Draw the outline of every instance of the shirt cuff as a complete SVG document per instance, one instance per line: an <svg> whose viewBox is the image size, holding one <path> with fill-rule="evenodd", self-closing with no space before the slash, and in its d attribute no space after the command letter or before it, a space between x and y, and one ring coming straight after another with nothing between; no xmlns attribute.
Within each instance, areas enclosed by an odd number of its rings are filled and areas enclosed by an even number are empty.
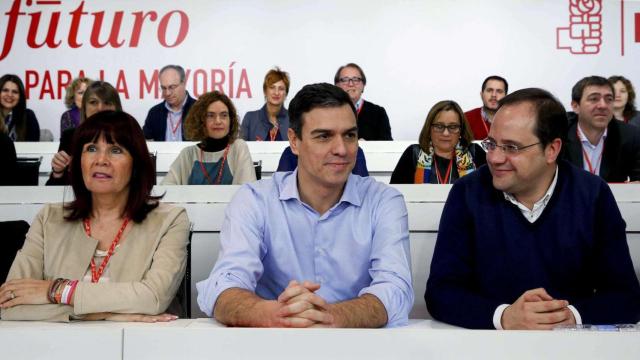
<svg viewBox="0 0 640 360"><path fill-rule="evenodd" d="M571 311L574 316L576 323L576 325L582 325L582 321L581 316L577 309L573 306L572 305L568 305L569 310Z"/></svg>
<svg viewBox="0 0 640 360"><path fill-rule="evenodd" d="M505 330L502 328L501 321L502 315L504 311L509 305L510 304L503 304L498 306L494 312L493 319L493 324L496 330Z"/></svg>

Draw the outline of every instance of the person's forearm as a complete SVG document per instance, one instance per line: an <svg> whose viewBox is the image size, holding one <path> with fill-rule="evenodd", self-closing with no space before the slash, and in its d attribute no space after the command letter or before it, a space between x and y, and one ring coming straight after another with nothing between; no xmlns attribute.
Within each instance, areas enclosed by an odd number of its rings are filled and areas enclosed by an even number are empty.
<svg viewBox="0 0 640 360"><path fill-rule="evenodd" d="M278 326L273 319L272 315L278 306L277 302L265 300L251 292L243 289L235 288L231 288L222 292L217 299L214 309L214 318L218 321L228 326L249 327L271 327Z"/></svg>
<svg viewBox="0 0 640 360"><path fill-rule="evenodd" d="M386 325L388 320L386 309L383 304L376 296L369 294L365 294L360 297L350 300L330 305L328 311L334 316L334 326L344 328L378 328Z"/></svg>

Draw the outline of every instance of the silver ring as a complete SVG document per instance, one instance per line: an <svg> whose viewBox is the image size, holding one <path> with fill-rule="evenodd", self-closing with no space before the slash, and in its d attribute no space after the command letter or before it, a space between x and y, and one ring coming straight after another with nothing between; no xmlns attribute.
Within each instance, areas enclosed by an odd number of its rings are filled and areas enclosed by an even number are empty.
<svg viewBox="0 0 640 360"><path fill-rule="evenodd" d="M15 295L13 291L10 291L9 296L10 294L10 298L11 300L15 299L16 296Z"/></svg>

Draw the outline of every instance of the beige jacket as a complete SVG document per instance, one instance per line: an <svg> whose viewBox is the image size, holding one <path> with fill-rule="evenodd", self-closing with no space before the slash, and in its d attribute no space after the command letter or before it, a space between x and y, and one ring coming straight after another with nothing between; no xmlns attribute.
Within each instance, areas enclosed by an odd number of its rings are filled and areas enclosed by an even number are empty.
<svg viewBox="0 0 640 360"><path fill-rule="evenodd" d="M71 315L80 315L101 312L159 314L166 310L174 297L181 281L186 267L189 221L184 208L162 204L147 215L142 224L134 223L109 262L110 281L103 283L80 282L76 289L73 306L55 304L33 305L21 305L0 311L2 320L30 320L69 321ZM81 221L69 222L64 220L62 204L49 204L44 207L35 218L27 235L23 248L18 252L6 280L24 278L52 280L56 278L83 279L99 242L86 235Z"/></svg>

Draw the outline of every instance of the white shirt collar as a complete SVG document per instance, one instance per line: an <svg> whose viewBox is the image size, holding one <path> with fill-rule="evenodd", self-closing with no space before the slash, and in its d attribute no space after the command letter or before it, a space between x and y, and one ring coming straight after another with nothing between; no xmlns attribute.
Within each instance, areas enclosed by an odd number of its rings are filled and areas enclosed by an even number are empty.
<svg viewBox="0 0 640 360"><path fill-rule="evenodd" d="M506 200L517 206L525 218L531 223L535 222L541 215L543 211L546 207L553 193L557 183L558 173L558 166L556 166L555 174L553 180L548 189L543 197L534 204L532 209L530 209L518 201L513 195L503 191L503 194Z"/></svg>

